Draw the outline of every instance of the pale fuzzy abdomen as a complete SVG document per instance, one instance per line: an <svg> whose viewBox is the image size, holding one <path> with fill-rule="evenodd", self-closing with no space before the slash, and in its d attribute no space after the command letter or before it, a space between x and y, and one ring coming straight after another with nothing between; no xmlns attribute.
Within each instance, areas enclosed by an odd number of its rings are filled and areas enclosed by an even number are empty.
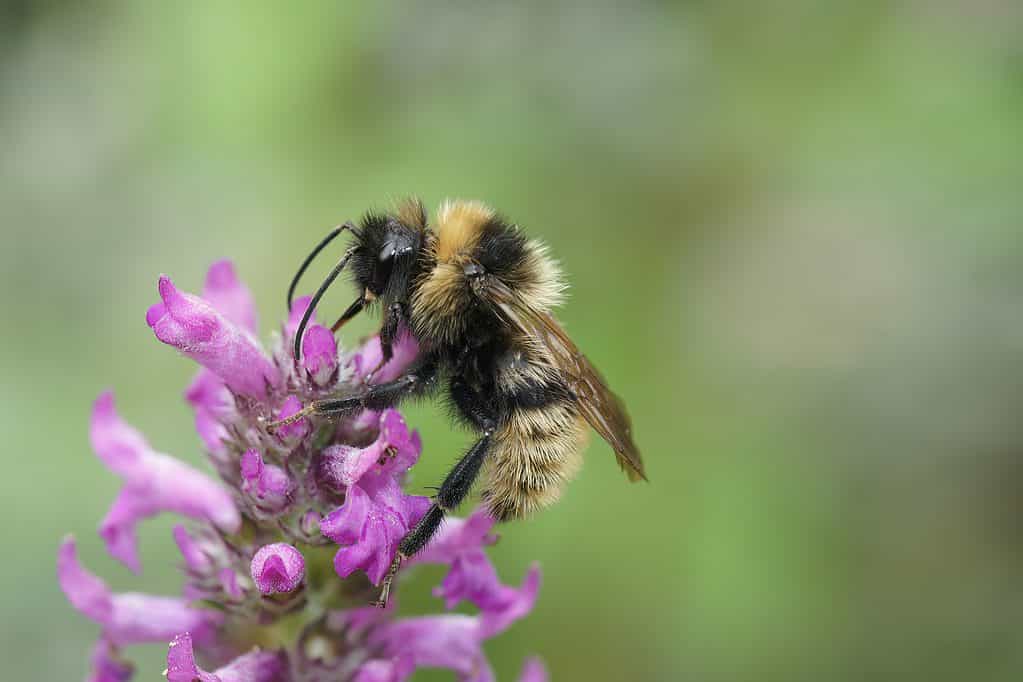
<svg viewBox="0 0 1023 682"><path fill-rule="evenodd" d="M487 456L484 474L486 483L482 496L492 515L501 520L521 518L550 505L558 500L565 486L578 472L582 463L582 453L588 438L588 426L569 404L548 404L542 407L515 410L505 425L494 433L492 447Z"/></svg>

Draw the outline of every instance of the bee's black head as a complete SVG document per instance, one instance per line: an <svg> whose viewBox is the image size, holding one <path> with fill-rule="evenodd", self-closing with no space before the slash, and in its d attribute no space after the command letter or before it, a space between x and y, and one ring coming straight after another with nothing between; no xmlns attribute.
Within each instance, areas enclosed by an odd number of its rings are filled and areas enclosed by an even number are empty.
<svg viewBox="0 0 1023 682"><path fill-rule="evenodd" d="M407 302L409 290L424 240L424 231L417 225L408 225L396 216L384 214L370 214L365 216L355 231L356 242L351 264L354 281L369 301L379 299L385 302L399 301Z"/></svg>
<svg viewBox="0 0 1023 682"><path fill-rule="evenodd" d="M351 231L356 240L313 295L296 331L294 342L295 362L299 360L304 331L321 298L348 265L359 290L359 296L332 327L333 332L357 314L369 303L379 300L385 304L400 303L402 308L407 306L411 295L410 288L422 262L420 256L424 248L427 229L427 217L422 203L412 198L401 203L394 214L367 213L358 226L349 222L334 229L308 255L293 278L287 292L288 309L291 310L296 288L304 272L319 253L337 237L346 231Z"/></svg>

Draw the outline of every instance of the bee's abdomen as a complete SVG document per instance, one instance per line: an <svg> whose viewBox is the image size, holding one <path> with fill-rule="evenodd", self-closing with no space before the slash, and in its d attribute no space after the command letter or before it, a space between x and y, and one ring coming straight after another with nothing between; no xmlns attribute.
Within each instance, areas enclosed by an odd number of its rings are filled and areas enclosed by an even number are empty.
<svg viewBox="0 0 1023 682"><path fill-rule="evenodd" d="M586 424L577 412L571 399L560 397L544 405L532 407L515 406L511 409L494 435L493 445L486 462L484 500L493 516L499 520L520 518L556 502L565 485L579 471L582 453L588 434Z"/></svg>

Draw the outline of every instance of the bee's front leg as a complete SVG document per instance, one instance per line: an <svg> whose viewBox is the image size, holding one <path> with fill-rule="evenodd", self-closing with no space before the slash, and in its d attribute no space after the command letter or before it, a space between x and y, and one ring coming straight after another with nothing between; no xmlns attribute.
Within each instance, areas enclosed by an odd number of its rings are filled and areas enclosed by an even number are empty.
<svg viewBox="0 0 1023 682"><path fill-rule="evenodd" d="M430 361L419 365L417 368L392 381L368 387L359 394L343 398L331 398L313 401L294 414L282 419L268 423L267 428L270 432L310 416L323 416L333 418L338 418L351 415L363 409L380 410L395 406L403 399L409 396L428 391L435 385L437 366L435 362Z"/></svg>

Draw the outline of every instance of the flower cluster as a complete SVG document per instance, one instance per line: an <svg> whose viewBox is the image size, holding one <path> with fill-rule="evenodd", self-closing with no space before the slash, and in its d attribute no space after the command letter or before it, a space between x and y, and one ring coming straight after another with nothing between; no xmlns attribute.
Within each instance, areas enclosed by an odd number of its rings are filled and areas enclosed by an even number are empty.
<svg viewBox="0 0 1023 682"><path fill-rule="evenodd" d="M142 519L172 511L188 521L173 528L185 581L180 597L114 592L79 562L73 537L65 538L58 552L58 581L73 607L102 627L92 658L92 682L130 680L134 668L122 657L124 646L146 642L169 642L166 676L171 682L306 681L401 682L420 666L455 670L459 679L481 682L494 679L481 645L532 610L539 587L539 570L533 566L518 587L502 585L483 548L494 541L493 520L481 509L465 519L448 519L434 540L409 563L447 564L449 572L435 592L450 610L464 600L474 605L478 612L399 618L393 601L384 609L368 606L403 536L428 510L430 499L404 491L406 474L419 458L422 443L397 410L367 411L339 421L307 417L271 433L265 424L294 414L308 401L357 389L382 360L379 339L373 338L352 354L341 352L330 329L312 324L303 339L301 358L292 357L293 336L310 299L298 299L267 354L255 336L257 322L252 297L226 260L210 267L202 297L182 292L165 276L158 281L160 301L147 311L146 320L156 337L201 365L184 395L195 413L195 426L217 476L213 478L153 448L143 435L120 417L111 392L101 394L92 408L90 443L99 458L124 484L98 530L110 554L133 572L141 572L135 527ZM407 333L400 338L392 360L375 375L377 381L397 376L417 353L415 342ZM519 679L529 682L546 680L543 665L531 658Z"/></svg>

